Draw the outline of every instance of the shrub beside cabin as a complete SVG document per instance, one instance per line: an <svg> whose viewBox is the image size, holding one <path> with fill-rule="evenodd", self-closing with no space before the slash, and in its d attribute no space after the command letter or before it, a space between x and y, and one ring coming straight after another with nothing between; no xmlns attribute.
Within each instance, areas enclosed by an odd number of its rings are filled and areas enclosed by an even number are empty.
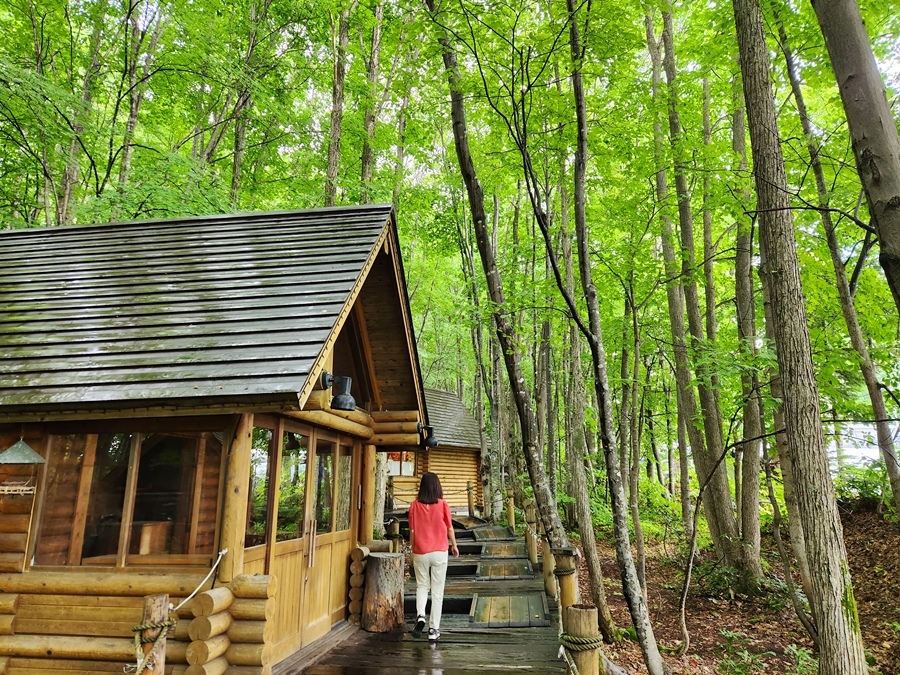
<svg viewBox="0 0 900 675"><path fill-rule="evenodd" d="M212 605L183 607L167 645L167 673L262 673L325 636L347 617L350 550L372 534L375 454L378 450L408 451L420 446L427 417L394 218L390 205L369 206L3 232L0 242L0 450L16 445L23 455L0 465L0 674L114 672L135 661L131 627L140 622L143 596L167 592L176 605L197 587L226 548L211 585L219 590ZM30 463L27 448L40 456Z"/></svg>

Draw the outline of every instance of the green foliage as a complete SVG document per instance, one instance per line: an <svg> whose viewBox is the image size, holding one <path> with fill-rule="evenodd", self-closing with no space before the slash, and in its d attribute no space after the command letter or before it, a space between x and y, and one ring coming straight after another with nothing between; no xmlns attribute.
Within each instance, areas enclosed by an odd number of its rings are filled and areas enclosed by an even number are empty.
<svg viewBox="0 0 900 675"><path fill-rule="evenodd" d="M861 466L844 466L835 479L835 488L838 501L847 506L852 507L873 508L880 505L888 509L892 509L890 487L885 466L883 460L872 460Z"/></svg>
<svg viewBox="0 0 900 675"><path fill-rule="evenodd" d="M769 651L760 653L754 653L748 650L751 640L744 634L723 629L718 632L726 640L723 649L724 654L715 671L721 675L748 675L767 672L767 667L763 657L774 656L774 652Z"/></svg>
<svg viewBox="0 0 900 675"><path fill-rule="evenodd" d="M791 644L785 650L786 654L794 659L794 663L790 671L790 675L815 675L818 671L818 661L808 649Z"/></svg>

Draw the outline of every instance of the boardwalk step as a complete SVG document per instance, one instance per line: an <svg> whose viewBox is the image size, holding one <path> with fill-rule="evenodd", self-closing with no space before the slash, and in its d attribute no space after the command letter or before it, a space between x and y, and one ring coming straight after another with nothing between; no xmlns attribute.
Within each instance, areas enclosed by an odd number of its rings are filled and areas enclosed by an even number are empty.
<svg viewBox="0 0 900 675"><path fill-rule="evenodd" d="M512 542L486 542L482 545L481 554L481 559L496 558L526 558L526 554L525 543L520 540Z"/></svg>
<svg viewBox="0 0 900 675"><path fill-rule="evenodd" d="M484 542L489 541L515 541L517 538L516 534L507 526L490 525L492 526L483 527L473 530L475 540Z"/></svg>
<svg viewBox="0 0 900 675"><path fill-rule="evenodd" d="M533 572L530 561L525 559L486 560L482 559L479 563L475 577L477 581L489 581L532 578Z"/></svg>
<svg viewBox="0 0 900 675"><path fill-rule="evenodd" d="M482 596L478 594L474 595L468 621L472 627L485 628L543 627L550 626L550 615L546 597L544 592L508 596Z"/></svg>

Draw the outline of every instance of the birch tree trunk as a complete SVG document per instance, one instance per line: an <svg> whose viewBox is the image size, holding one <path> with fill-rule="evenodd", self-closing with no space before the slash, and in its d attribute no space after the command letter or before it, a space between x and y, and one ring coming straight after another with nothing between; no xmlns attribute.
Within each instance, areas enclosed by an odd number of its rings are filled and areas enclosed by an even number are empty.
<svg viewBox="0 0 900 675"><path fill-rule="evenodd" d="M781 151L762 13L757 0L734 0L734 10L752 147L760 226L760 242L765 258L763 272L769 277L777 356L783 384L785 420L799 509L807 544L820 643L819 675L865 675L868 671L864 654L857 613L821 423L818 394L812 355L783 159Z"/></svg>
<svg viewBox="0 0 900 675"><path fill-rule="evenodd" d="M880 248L879 261L884 271L896 305L900 312L900 139L866 30L856 0L813 0L812 4L825 40L848 122L857 168L866 196L871 217L878 236Z"/></svg>
<svg viewBox="0 0 900 675"><path fill-rule="evenodd" d="M799 67L793 55L784 25L779 20L779 35L786 60L792 90L800 118L815 179L821 219L833 265L840 305L852 346L859 360L859 365L869 396L874 416L878 446L884 460L891 488L895 512L900 514L900 468L888 420L887 411L874 364L869 354L865 338L857 316L831 214L828 210L828 189L818 149L813 141L814 137L800 83Z"/></svg>

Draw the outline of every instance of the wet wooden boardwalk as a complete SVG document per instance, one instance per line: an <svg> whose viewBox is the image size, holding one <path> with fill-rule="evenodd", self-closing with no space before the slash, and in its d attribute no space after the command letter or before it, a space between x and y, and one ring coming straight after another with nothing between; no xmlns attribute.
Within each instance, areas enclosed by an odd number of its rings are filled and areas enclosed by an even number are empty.
<svg viewBox="0 0 900 675"><path fill-rule="evenodd" d="M275 668L278 675L506 675L511 673L548 674L565 674L565 663L558 658L558 614L553 604L547 603L543 595L543 580L539 570L532 571L526 558L514 573L505 568L498 578L479 577L479 568L484 571L484 563L494 557L518 558L525 550L516 542L490 552L489 542L510 538L501 533L482 530L477 537L472 529L457 529L461 552L460 558L451 560L447 579L440 640L430 644L426 637L415 638L409 633L415 620L415 578L408 579L405 591L407 633L377 634L357 630L337 646L318 658L314 664L294 670ZM500 610L491 614L490 606L507 607L522 598L528 598L526 620L541 625L530 627L514 627L524 621ZM482 599L477 612L473 606L475 597Z"/></svg>

